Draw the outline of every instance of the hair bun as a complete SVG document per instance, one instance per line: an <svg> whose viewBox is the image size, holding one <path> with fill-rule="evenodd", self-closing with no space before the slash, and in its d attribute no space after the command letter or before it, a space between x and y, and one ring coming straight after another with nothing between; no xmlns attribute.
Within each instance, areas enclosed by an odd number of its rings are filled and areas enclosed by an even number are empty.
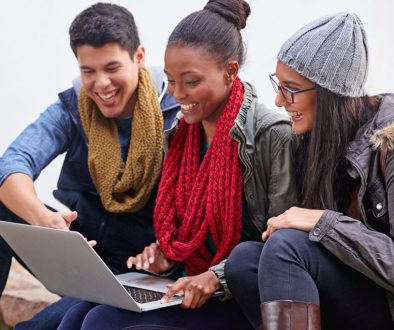
<svg viewBox="0 0 394 330"><path fill-rule="evenodd" d="M207 4L205 5L204 9L210 11L219 15L229 22L235 25L238 30L243 29L246 25L246 21L250 13L250 7L248 3L242 0L209 0Z"/></svg>

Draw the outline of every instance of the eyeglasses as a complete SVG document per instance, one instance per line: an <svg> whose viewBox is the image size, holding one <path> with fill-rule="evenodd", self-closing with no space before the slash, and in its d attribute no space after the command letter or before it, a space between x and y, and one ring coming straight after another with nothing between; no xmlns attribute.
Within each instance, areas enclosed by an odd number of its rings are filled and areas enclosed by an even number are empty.
<svg viewBox="0 0 394 330"><path fill-rule="evenodd" d="M315 86L314 86L310 88L299 90L292 90L284 86L280 85L276 77L275 73L269 75L270 80L273 87L276 93L280 91L284 99L289 103L293 104L294 102L294 95L297 94L313 90L315 89Z"/></svg>

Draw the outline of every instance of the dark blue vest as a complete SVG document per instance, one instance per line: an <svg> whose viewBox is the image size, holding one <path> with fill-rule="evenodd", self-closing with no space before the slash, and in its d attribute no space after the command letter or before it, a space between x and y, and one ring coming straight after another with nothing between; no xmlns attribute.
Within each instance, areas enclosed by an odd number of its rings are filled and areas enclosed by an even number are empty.
<svg viewBox="0 0 394 330"><path fill-rule="evenodd" d="M59 94L59 97L65 109L68 110L74 124L72 130L73 138L65 157L58 182L58 189L53 192L55 198L72 210L76 210L80 212L81 198L85 203L101 204L94 207L106 213L100 200L96 189L92 182L88 168L87 160L88 154L88 143L87 138L83 130L78 110L78 97L73 87ZM164 130L169 129L179 109L178 105L172 97L166 91L161 101L162 110L164 121ZM150 199L145 208L137 212L152 215L153 206L157 191L157 186L152 193Z"/></svg>

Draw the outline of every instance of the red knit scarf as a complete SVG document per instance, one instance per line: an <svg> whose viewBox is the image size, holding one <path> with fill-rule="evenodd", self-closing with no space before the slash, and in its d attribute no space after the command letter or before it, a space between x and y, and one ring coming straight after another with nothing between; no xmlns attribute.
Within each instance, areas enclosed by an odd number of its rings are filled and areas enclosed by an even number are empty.
<svg viewBox="0 0 394 330"><path fill-rule="evenodd" d="M242 104L244 91L241 80L237 77L233 84L228 100L218 121L214 137L210 146L201 163L201 123L188 125L182 118L179 124L179 128L171 141L165 160L154 213L154 225L157 239L165 256L173 260L185 262L185 270L188 275L199 274L228 257L231 251L240 240L242 221L241 217L242 207L241 203L242 187L242 168L237 149L239 144L231 138L229 133ZM213 257L206 247L206 242L209 232L216 247L216 253Z"/></svg>

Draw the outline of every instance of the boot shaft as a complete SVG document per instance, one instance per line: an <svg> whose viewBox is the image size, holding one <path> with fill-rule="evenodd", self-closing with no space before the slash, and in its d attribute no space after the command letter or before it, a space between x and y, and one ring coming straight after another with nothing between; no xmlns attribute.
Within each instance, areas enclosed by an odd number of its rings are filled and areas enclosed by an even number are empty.
<svg viewBox="0 0 394 330"><path fill-rule="evenodd" d="M321 330L320 315L320 307L315 304L285 300L283 301L275 301L263 303L261 305L261 312L262 322L260 330Z"/></svg>

